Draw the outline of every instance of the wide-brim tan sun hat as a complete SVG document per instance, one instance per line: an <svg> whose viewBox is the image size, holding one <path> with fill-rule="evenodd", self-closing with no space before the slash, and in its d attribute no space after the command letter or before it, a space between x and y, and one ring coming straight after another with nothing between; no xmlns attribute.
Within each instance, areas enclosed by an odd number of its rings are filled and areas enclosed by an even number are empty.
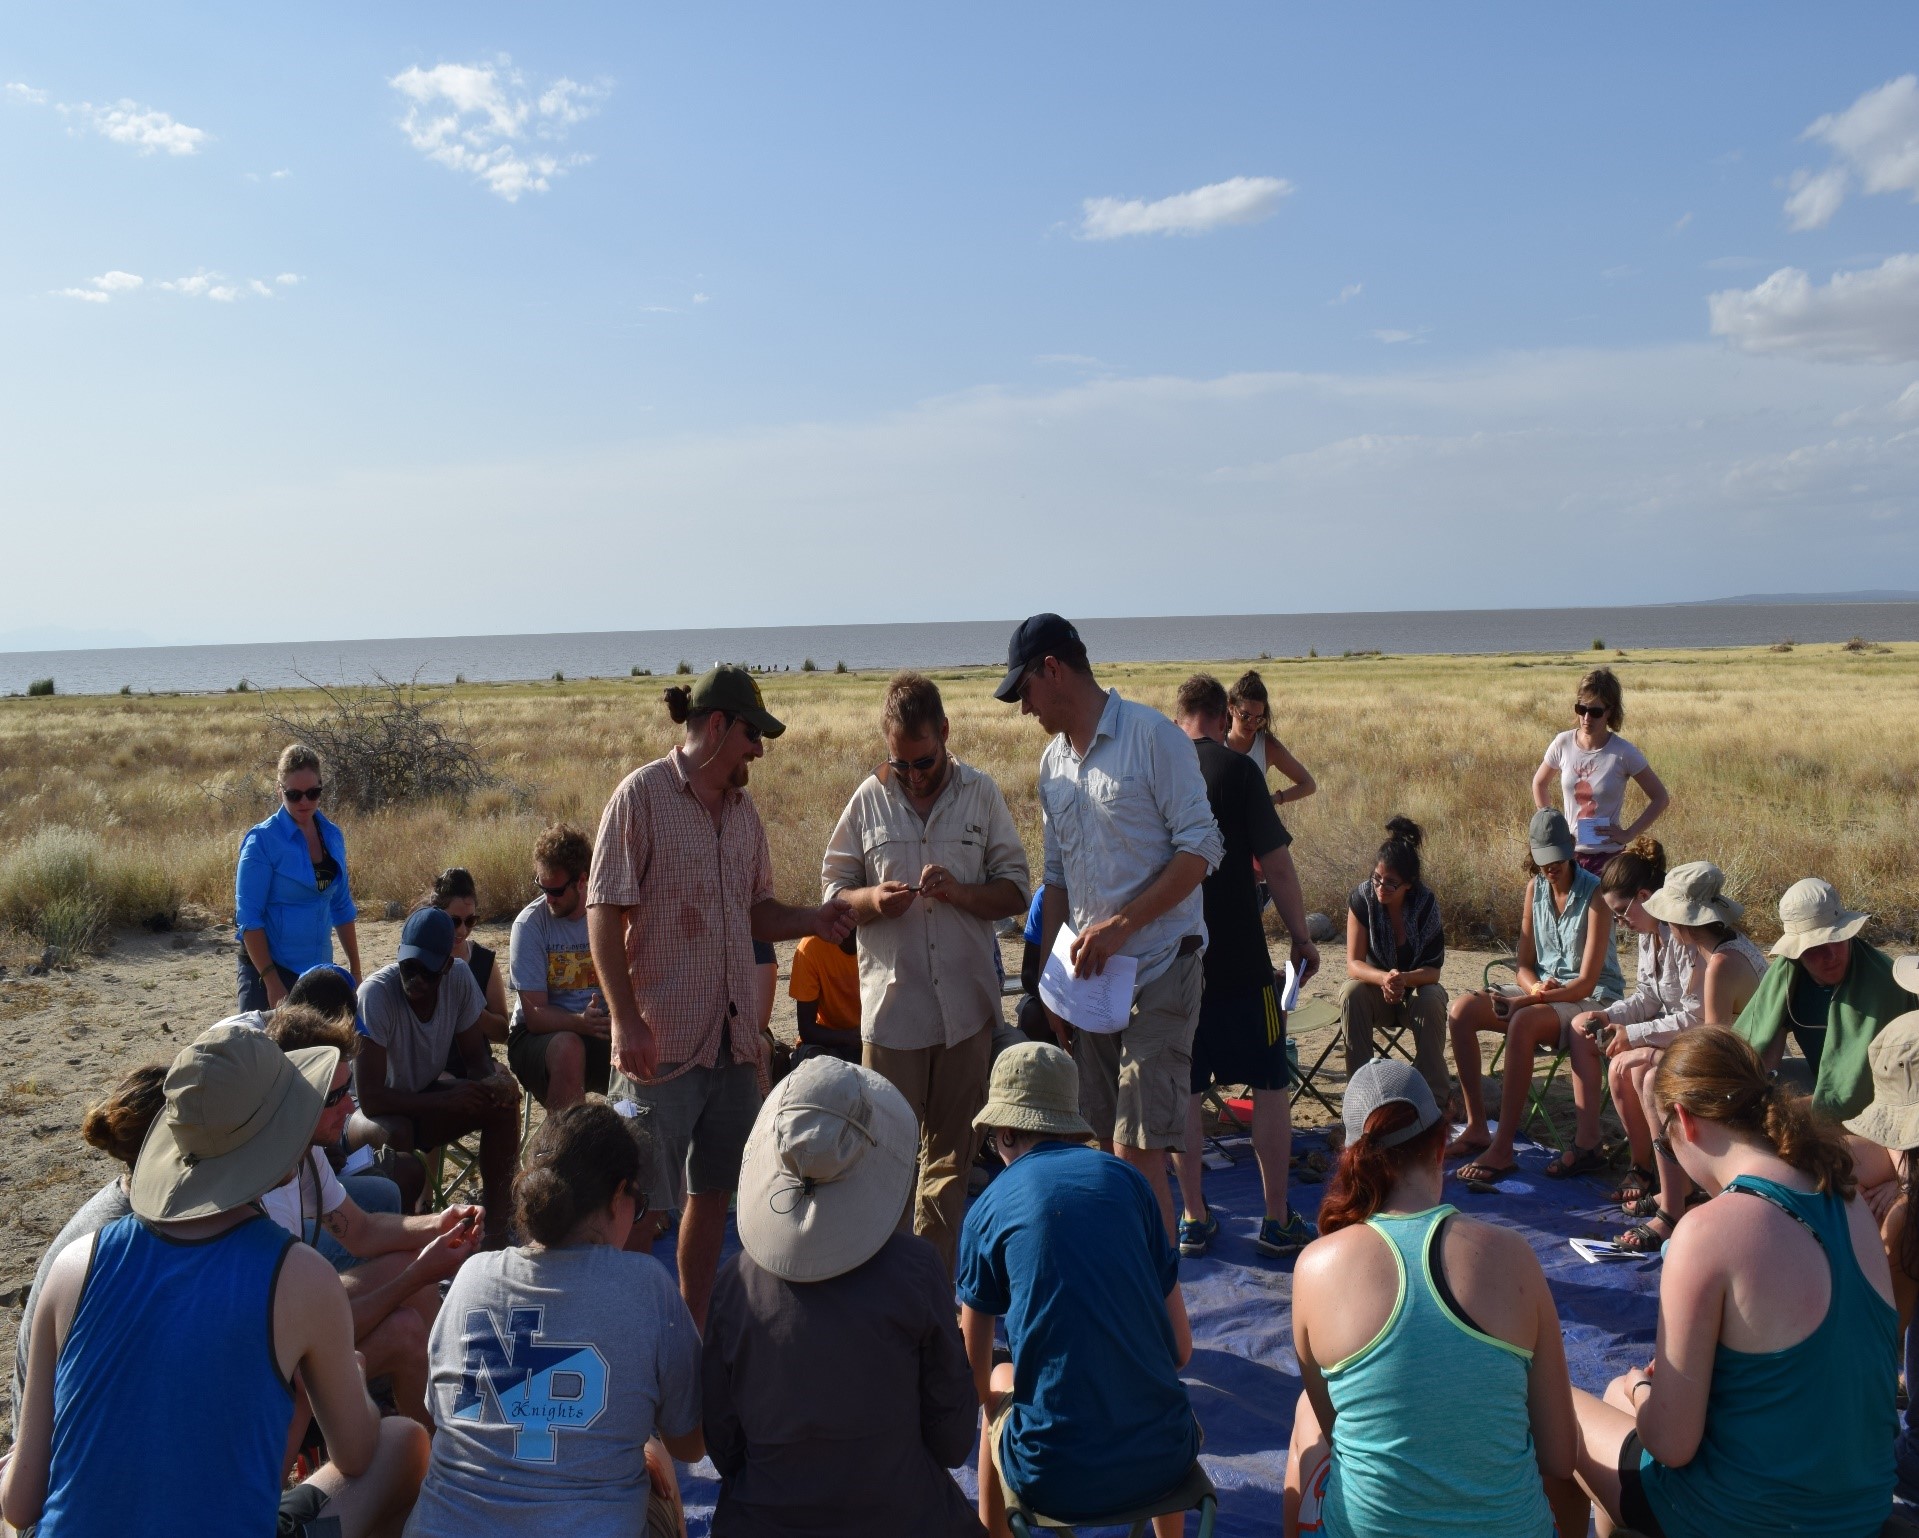
<svg viewBox="0 0 1919 1538"><path fill-rule="evenodd" d="M1848 1130L1880 1146L1896 1151L1919 1147L1919 1011L1905 1013L1888 1022L1870 1044L1869 1057L1873 1082L1873 1099L1863 1112L1843 1123Z"/></svg>
<svg viewBox="0 0 1919 1538"><path fill-rule="evenodd" d="M1723 894L1724 875L1718 868L1705 860L1680 865L1670 870L1660 889L1645 900L1642 906L1647 914L1662 922L1702 928L1717 923L1733 924L1744 915L1744 906Z"/></svg>
<svg viewBox="0 0 1919 1538"><path fill-rule="evenodd" d="M1092 1139L1093 1131L1080 1112L1078 1068L1071 1056L1054 1044L1023 1042L1006 1048L993 1064L987 1102L973 1120L975 1128L1006 1128L1040 1135Z"/></svg>
<svg viewBox="0 0 1919 1538"><path fill-rule="evenodd" d="M133 1212L148 1221L177 1221L210 1216L244 1206L284 1181L310 1146L340 1059L336 1048L318 1047L284 1053L266 1034L242 1024L221 1023L177 1054L164 1082L165 1106L150 1128L131 1176L130 1197Z"/></svg>
<svg viewBox="0 0 1919 1538"><path fill-rule="evenodd" d="M762 1269L791 1282L819 1282L855 1269L876 1254L899 1225L916 1173L921 1129L909 1105L894 1085L874 1071L823 1054L800 1063L778 1084L761 1107L744 1148L737 1200L737 1223L743 1249Z"/></svg>
<svg viewBox="0 0 1919 1538"><path fill-rule="evenodd" d="M1900 956L1893 962L1892 975L1896 984L1914 995L1919 995L1919 954Z"/></svg>
<svg viewBox="0 0 1919 1538"><path fill-rule="evenodd" d="M1809 949L1852 939L1863 927L1871 915L1846 909L1831 883L1819 878L1804 878L1788 889L1779 904L1782 933L1771 949L1771 955L1796 959Z"/></svg>

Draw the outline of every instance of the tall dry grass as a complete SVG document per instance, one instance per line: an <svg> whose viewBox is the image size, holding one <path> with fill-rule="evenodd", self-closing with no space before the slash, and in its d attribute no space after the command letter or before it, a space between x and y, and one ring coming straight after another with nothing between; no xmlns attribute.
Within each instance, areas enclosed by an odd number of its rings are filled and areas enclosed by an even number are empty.
<svg viewBox="0 0 1919 1538"><path fill-rule="evenodd" d="M1707 857L1724 867L1760 938L1773 934L1776 898L1796 878L1819 873L1876 916L1876 933L1903 941L1919 930L1919 645L1850 654L1836 647L1611 656L1354 658L1263 662L1280 735L1318 777L1320 794L1285 809L1309 904L1337 916L1393 812L1410 814L1428 829L1428 869L1456 941L1484 944L1515 932L1531 774L1550 736L1567 726L1577 677L1606 659L1626 684L1627 736L1643 748L1675 799L1657 831L1674 861ZM92 897L114 921L136 922L161 903L192 902L230 917L234 858L244 827L274 809L271 763L282 743L263 716L286 699L256 694L184 698L72 698L0 700L0 920L36 933L51 897ZM544 822L562 817L592 828L607 794L630 767L662 753L675 738L653 679L457 688L450 703L491 768L511 786L460 804L414 806L346 820L352 886L364 910L411 899L448 863L474 869L486 914L505 917L531 896L529 847ZM816 673L768 677L768 704L791 728L753 769L753 791L769 829L781 895L798 902L816 895L820 851L852 787L883 755L876 722L883 676ZM941 673L956 752L998 777L1038 867L1037 725L990 698L994 673ZM1129 695L1166 709L1187 666L1110 665L1098 671ZM1229 683L1239 665L1208 665Z"/></svg>

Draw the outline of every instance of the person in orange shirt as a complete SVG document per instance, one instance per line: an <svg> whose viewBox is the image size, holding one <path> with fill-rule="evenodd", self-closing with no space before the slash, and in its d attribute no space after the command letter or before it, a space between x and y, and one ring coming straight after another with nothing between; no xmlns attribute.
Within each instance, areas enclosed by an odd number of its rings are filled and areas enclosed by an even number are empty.
<svg viewBox="0 0 1919 1538"><path fill-rule="evenodd" d="M788 991L796 1006L796 1021L800 1043L791 1060L795 1064L823 1052L855 1063L861 1059L861 999L855 935L850 934L837 945L813 935L800 939L794 955Z"/></svg>

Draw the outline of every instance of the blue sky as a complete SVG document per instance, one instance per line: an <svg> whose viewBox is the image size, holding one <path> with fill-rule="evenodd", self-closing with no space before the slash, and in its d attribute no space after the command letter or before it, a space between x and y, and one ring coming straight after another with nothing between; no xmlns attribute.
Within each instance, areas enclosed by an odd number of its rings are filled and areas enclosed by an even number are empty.
<svg viewBox="0 0 1919 1538"><path fill-rule="evenodd" d="M0 514L13 572L0 610L0 646L133 634L166 642L1008 616L1043 606L1092 615L1597 603L1884 585L1919 565L1919 27L1908 7L1131 7L533 8L436 5L335 10L13 7L0 51Z"/></svg>

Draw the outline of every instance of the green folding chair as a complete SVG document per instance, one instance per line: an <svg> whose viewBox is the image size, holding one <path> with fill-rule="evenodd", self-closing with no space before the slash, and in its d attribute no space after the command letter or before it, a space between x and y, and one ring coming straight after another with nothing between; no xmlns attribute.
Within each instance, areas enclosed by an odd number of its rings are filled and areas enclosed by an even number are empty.
<svg viewBox="0 0 1919 1538"><path fill-rule="evenodd" d="M1563 1150L1571 1146L1571 1139L1562 1129L1547 1103L1547 1097L1558 1075L1569 1059L1570 1051L1567 1046L1553 1049L1543 1077L1538 1074L1536 1062L1528 1087L1527 1107L1519 1133L1529 1131L1535 1121L1543 1121L1554 1148ZM1489 961L1482 973L1482 988L1490 989L1492 976L1496 970L1510 971L1516 979L1518 962L1515 956L1502 956ZM1602 1073L1600 1081L1600 1113L1602 1117L1611 1102L1609 1076ZM1500 1074L1506 1042L1502 1039L1496 1049L1487 1072L1488 1076Z"/></svg>
<svg viewBox="0 0 1919 1538"><path fill-rule="evenodd" d="M1287 1017L1288 1047L1292 1048L1297 1036L1331 1027L1331 1035L1312 1064L1302 1069L1294 1062L1290 1062L1295 1098L1303 1094L1313 1099L1336 1121L1342 1113L1318 1086L1317 1081L1327 1072L1334 1053L1342 1051L1343 1043L1338 1007L1326 998L1302 1001Z"/></svg>

